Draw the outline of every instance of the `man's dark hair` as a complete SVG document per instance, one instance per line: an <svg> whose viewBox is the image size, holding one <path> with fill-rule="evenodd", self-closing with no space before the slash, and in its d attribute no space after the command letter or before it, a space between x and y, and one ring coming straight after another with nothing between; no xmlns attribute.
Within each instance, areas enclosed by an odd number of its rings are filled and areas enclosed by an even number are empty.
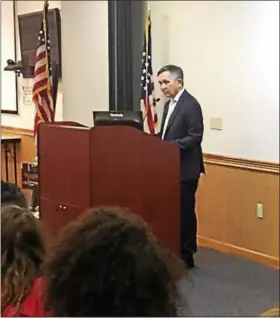
<svg viewBox="0 0 280 318"><path fill-rule="evenodd" d="M161 68L160 69L157 74L157 76L164 72L170 72L171 75L174 76L175 79L179 79L178 78L182 79L182 83L184 80L184 74L182 68L179 68L181 67L175 65L169 64L170 65L166 65Z"/></svg>
<svg viewBox="0 0 280 318"><path fill-rule="evenodd" d="M163 248L149 230L142 220L128 211L118 208L100 208L90 210L80 219L67 226L60 241L57 245L53 255L47 264L46 273L46 307L52 312L53 316L83 317L104 316L111 317L115 316L122 317L128 316L169 317L177 316L180 303L180 298L175 282L179 270L184 273L184 267L178 259Z"/></svg>
<svg viewBox="0 0 280 318"><path fill-rule="evenodd" d="M24 194L17 186L16 184L6 182L2 180L1 181L1 206L3 206L7 204L11 204L16 205L23 208L28 208L28 203Z"/></svg>

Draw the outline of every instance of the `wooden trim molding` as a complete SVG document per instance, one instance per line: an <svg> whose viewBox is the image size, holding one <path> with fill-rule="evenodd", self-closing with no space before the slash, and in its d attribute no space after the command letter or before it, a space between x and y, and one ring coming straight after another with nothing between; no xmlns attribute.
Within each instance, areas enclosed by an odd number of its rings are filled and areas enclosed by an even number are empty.
<svg viewBox="0 0 280 318"><path fill-rule="evenodd" d="M260 253L247 249L230 244L213 239L205 237L198 236L198 243L200 247L204 247L208 248L213 249L220 252L238 256L248 259L252 261L260 263L272 268L279 269L279 267L280 263L279 258Z"/></svg>
<svg viewBox="0 0 280 318"><path fill-rule="evenodd" d="M222 166L232 167L236 168L249 170L266 172L270 173L279 174L280 172L280 166L279 162L271 162L234 157L216 154L208 153L204 153L204 160L206 164L212 164ZM11 133L23 135L28 136L33 136L33 130L24 128L20 128L7 126L1 126L1 130Z"/></svg>
<svg viewBox="0 0 280 318"><path fill-rule="evenodd" d="M23 135L33 137L34 135L33 130L24 128L13 127L9 126L2 126L1 124L1 134L6 133L18 135Z"/></svg>
<svg viewBox="0 0 280 318"><path fill-rule="evenodd" d="M204 153L204 160L206 164L211 164L230 167L234 167L236 168L257 171L266 172L275 174L279 174L279 162L268 162L264 161L247 159L234 157L220 155L207 153Z"/></svg>

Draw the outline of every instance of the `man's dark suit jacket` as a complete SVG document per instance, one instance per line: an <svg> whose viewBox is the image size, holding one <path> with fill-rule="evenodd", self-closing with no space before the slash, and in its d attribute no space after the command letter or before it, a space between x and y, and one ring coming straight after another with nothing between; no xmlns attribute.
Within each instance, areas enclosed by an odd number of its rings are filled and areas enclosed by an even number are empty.
<svg viewBox="0 0 280 318"><path fill-rule="evenodd" d="M180 175L181 181L198 179L201 173L205 173L203 161L201 144L204 130L203 117L201 107L197 100L185 90L184 90L178 100L174 110L170 117L167 128L165 133L164 140L169 141L180 147ZM164 107L161 129L159 135L162 138L164 124L168 111L170 101L168 101Z"/></svg>

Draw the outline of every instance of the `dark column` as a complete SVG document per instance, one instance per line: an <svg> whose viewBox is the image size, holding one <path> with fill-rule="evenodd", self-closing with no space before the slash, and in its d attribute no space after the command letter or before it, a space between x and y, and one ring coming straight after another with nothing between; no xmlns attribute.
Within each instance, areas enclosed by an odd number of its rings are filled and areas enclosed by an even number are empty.
<svg viewBox="0 0 280 318"><path fill-rule="evenodd" d="M146 8L146 1L135 1L109 0L108 3L109 57L109 110L140 110L140 82L141 72L142 48L144 37L144 28Z"/></svg>

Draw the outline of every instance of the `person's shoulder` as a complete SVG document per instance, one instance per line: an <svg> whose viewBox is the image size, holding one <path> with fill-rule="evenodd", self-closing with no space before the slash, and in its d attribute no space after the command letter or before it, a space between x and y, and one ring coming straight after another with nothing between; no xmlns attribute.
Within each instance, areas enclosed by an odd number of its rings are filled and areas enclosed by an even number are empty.
<svg viewBox="0 0 280 318"><path fill-rule="evenodd" d="M189 113L191 111L193 111L198 112L196 111L202 112L202 110L200 104L197 99L186 90L185 90L182 97L183 97L183 100L184 104L188 107L185 107L185 111Z"/></svg>
<svg viewBox="0 0 280 318"><path fill-rule="evenodd" d="M42 276L37 277L34 281L33 284L32 292L37 293L37 292L41 292L43 288L44 280Z"/></svg>
<svg viewBox="0 0 280 318"><path fill-rule="evenodd" d="M22 305L21 311L25 316L30 317L43 317L48 316L44 311L44 281L42 277L38 277L33 281L33 285L31 290L29 294L25 300Z"/></svg>
<svg viewBox="0 0 280 318"><path fill-rule="evenodd" d="M18 316L31 317L41 317L52 316L45 313L44 308L43 285L43 278L41 277L37 277L33 282L32 288L27 296L20 306L20 307L8 305L4 310L2 314L3 317L10 317L18 315ZM19 312L18 314L18 310L19 308Z"/></svg>
<svg viewBox="0 0 280 318"><path fill-rule="evenodd" d="M190 103L194 105L196 104L200 105L198 101L190 92L185 89L182 95L183 98Z"/></svg>

